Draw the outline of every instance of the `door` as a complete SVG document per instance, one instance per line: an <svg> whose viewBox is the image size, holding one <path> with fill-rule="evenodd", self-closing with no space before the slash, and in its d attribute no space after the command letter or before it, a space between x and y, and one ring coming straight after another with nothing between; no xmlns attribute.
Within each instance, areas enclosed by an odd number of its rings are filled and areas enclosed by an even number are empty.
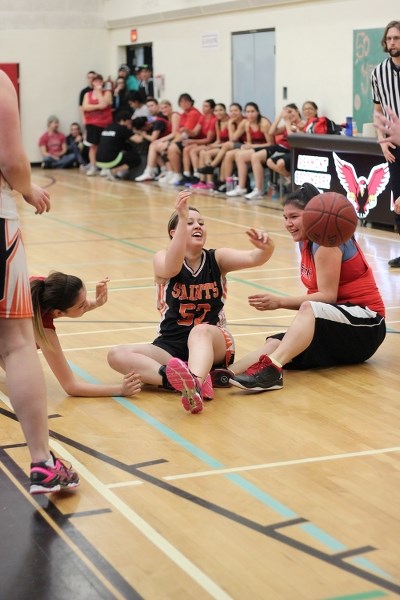
<svg viewBox="0 0 400 600"><path fill-rule="evenodd" d="M126 47L126 62L133 71L136 67L147 66L153 71L152 43L149 44L137 44L131 45Z"/></svg>
<svg viewBox="0 0 400 600"><path fill-rule="evenodd" d="M262 30L258 31L232 33L232 101L238 102L244 106L247 102L252 101L258 104L261 113L272 121L275 117L275 30Z"/></svg>
<svg viewBox="0 0 400 600"><path fill-rule="evenodd" d="M17 63L0 63L0 69L4 71L8 76L14 85L15 88L17 93L18 99L18 103L19 101L19 64Z"/></svg>

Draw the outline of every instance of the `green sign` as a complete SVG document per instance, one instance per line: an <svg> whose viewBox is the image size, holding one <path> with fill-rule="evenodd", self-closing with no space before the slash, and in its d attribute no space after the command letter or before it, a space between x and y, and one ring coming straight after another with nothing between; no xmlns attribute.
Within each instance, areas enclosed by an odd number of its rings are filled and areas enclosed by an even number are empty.
<svg viewBox="0 0 400 600"><path fill-rule="evenodd" d="M374 67L388 57L388 53L384 53L380 43L384 32L384 28L378 28L374 29L353 30L353 118L356 122L358 131L361 132L364 123L369 123L373 121L373 107L370 77Z"/></svg>

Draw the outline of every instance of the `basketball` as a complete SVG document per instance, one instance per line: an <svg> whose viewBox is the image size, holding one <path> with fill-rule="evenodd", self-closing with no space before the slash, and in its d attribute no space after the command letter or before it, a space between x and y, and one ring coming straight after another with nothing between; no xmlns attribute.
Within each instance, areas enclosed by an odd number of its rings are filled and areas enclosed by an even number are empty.
<svg viewBox="0 0 400 600"><path fill-rule="evenodd" d="M303 223L308 239L320 245L329 247L338 246L349 240L355 232L358 220L357 215L353 206L347 198L341 194L334 192L326 192L313 197L307 204L303 213Z"/></svg>

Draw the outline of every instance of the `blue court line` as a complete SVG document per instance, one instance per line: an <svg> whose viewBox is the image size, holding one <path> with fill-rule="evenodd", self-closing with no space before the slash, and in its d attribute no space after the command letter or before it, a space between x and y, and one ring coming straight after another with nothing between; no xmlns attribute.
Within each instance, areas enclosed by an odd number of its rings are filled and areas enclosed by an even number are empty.
<svg viewBox="0 0 400 600"><path fill-rule="evenodd" d="M372 591L342 596L338 596L324 599L325 600L368 600L376 598L379 598L387 596L387 593L381 590L376 590Z"/></svg>
<svg viewBox="0 0 400 600"><path fill-rule="evenodd" d="M134 404L131 400L121 397L115 396L111 398L176 444L210 467L217 468L226 468L225 465L190 442ZM237 485L243 490L283 517L289 519L299 517L294 511L246 480L243 476L233 473L228 473L223 476ZM344 551L348 549L345 545L311 523L307 523L299 525L310 537L329 548L333 552ZM382 569L360 555L351 559L357 565L394 582L393 577ZM99 384L99 381L69 361L72 371L83 379L90 383Z"/></svg>

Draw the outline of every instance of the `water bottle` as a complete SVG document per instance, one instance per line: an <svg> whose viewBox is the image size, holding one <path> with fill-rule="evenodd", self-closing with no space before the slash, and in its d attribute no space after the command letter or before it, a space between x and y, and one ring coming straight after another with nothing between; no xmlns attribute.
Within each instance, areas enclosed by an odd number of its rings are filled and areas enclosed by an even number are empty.
<svg viewBox="0 0 400 600"><path fill-rule="evenodd" d="M353 134L353 120L352 116L351 116L346 117L345 135L348 136L352 136Z"/></svg>
<svg viewBox="0 0 400 600"><path fill-rule="evenodd" d="M233 177L233 189L237 189L235 188L238 187L238 178L235 174Z"/></svg>
<svg viewBox="0 0 400 600"><path fill-rule="evenodd" d="M271 200L274 201L274 202L279 200L279 198L278 185L274 184L272 184L271 187Z"/></svg>
<svg viewBox="0 0 400 600"><path fill-rule="evenodd" d="M181 134L181 138L182 144L183 146L187 145L187 141L189 137L187 133L184 130Z"/></svg>
<svg viewBox="0 0 400 600"><path fill-rule="evenodd" d="M358 131L356 122L353 118L352 123L352 134L353 136L357 136L358 135Z"/></svg>
<svg viewBox="0 0 400 600"><path fill-rule="evenodd" d="M234 186L233 177L227 177L226 180L226 191L228 192L233 190L234 188Z"/></svg>

